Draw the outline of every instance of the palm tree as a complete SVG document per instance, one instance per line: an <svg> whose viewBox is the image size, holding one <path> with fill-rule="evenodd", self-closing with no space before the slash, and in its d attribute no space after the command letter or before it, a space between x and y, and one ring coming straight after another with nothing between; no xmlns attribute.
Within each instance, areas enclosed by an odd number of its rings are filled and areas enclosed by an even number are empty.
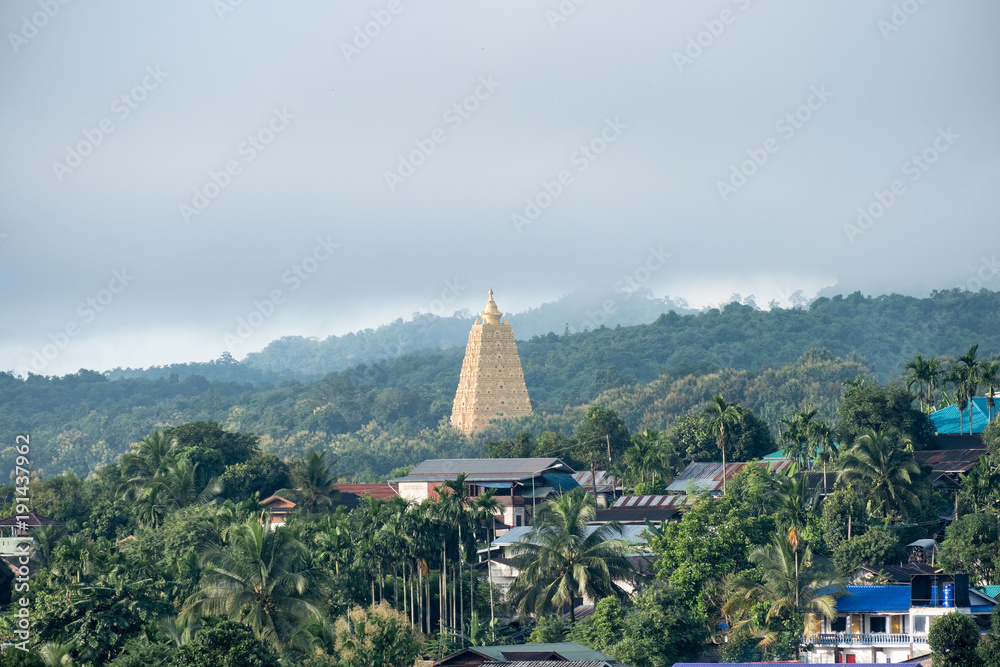
<svg viewBox="0 0 1000 667"><path fill-rule="evenodd" d="M779 421L787 427L781 436L781 441L785 443L784 454L798 463L800 468L807 468L813 459L813 440L815 433L815 420L818 410L811 408L807 410L797 410L791 420L785 419Z"/></svg>
<svg viewBox="0 0 1000 667"><path fill-rule="evenodd" d="M801 537L807 527L810 518L815 512L819 504L819 495L810 492L807 476L801 474L794 477L778 477L778 489L775 494L777 502L777 517L780 527L794 533L797 537Z"/></svg>
<svg viewBox="0 0 1000 667"><path fill-rule="evenodd" d="M962 413L967 405L970 407L969 414L970 436L972 432L972 414L971 401L976 395L982 376L982 362L976 360L978 344L970 346L967 352L958 359L953 369L951 379L956 386L956 402L959 406L960 416L960 434L964 432L962 424Z"/></svg>
<svg viewBox="0 0 1000 667"><path fill-rule="evenodd" d="M938 359L931 357L926 360L926 380L928 408L928 412L932 411L936 404L934 392L938 387L943 375L943 370Z"/></svg>
<svg viewBox="0 0 1000 667"><path fill-rule="evenodd" d="M73 667L74 663L72 657L72 645L53 642L47 642L40 647L39 654L45 667Z"/></svg>
<svg viewBox="0 0 1000 667"><path fill-rule="evenodd" d="M737 404L730 404L721 395L717 395L712 398L710 405L703 411L704 415L710 419L709 426L709 432L716 436L717 443L722 452L723 472L723 496L727 491L726 468L726 448L728 444L729 430L739 422L740 416Z"/></svg>
<svg viewBox="0 0 1000 667"><path fill-rule="evenodd" d="M811 431L810 438L817 448L819 457L823 467L823 472L824 494L828 492L827 483L827 467L832 457L838 453L838 446L836 442L836 433L824 420L816 420L811 427Z"/></svg>
<svg viewBox="0 0 1000 667"><path fill-rule="evenodd" d="M192 465L185 459L167 468L166 473L154 479L151 487L159 487L163 489L161 495L168 510L176 510L196 503L204 505L212 502L222 492L223 486L216 477L208 481L204 489L199 492L196 486L198 463Z"/></svg>
<svg viewBox="0 0 1000 667"><path fill-rule="evenodd" d="M161 431L155 430L148 436L135 445L133 450L122 455L119 462L122 475L126 480L118 490L127 498L135 497L139 491L147 488L153 479L162 475L166 472L173 451L177 444L176 438L166 438Z"/></svg>
<svg viewBox="0 0 1000 667"><path fill-rule="evenodd" d="M987 454L982 456L978 464L967 473L961 476L960 495L971 504L973 512L985 512L996 508L1000 497L1000 463L992 455Z"/></svg>
<svg viewBox="0 0 1000 667"><path fill-rule="evenodd" d="M309 513L329 509L340 496L336 488L337 481L332 469L337 459L327 461L327 452L313 449L307 452L306 459L298 461L289 474L294 488L280 490L276 494L294 500L305 513Z"/></svg>
<svg viewBox="0 0 1000 667"><path fill-rule="evenodd" d="M648 483L655 487L658 476L664 476L663 435L661 431L647 428L640 433L633 435L631 439L632 444L624 453L624 473L633 488L639 483Z"/></svg>
<svg viewBox="0 0 1000 667"><path fill-rule="evenodd" d="M991 423L994 418L995 400L995 396L1000 390L1000 359L992 359L981 363L981 378L985 386L987 397L988 418Z"/></svg>
<svg viewBox="0 0 1000 667"><path fill-rule="evenodd" d="M744 581L737 588L737 592L722 608L729 617L743 616L743 620L733 624L734 630L752 623L751 609L763 602L767 604L766 624L756 629L764 634L762 644L768 645L779 639L780 630L774 624L785 625L805 613L820 614L830 620L836 619L836 600L844 591L843 583L823 560L813 556L809 547L804 548L801 568L797 555L800 551L780 528L776 533L770 546L757 547L749 556L761 574L761 582ZM801 635L800 628L792 628L796 635ZM798 659L799 648L797 644L795 651Z"/></svg>
<svg viewBox="0 0 1000 667"><path fill-rule="evenodd" d="M580 487L543 504L525 540L512 544L513 557L510 566L520 571L510 589L510 599L522 613L547 614L555 607L570 604L571 621L575 623L574 597L589 596L596 599L613 595L621 599L627 595L615 580L634 579L635 573L626 557L628 546L622 538L624 531L619 523L611 523L588 527L596 512L594 500Z"/></svg>
<svg viewBox="0 0 1000 667"><path fill-rule="evenodd" d="M920 403L921 411L926 411L926 401L929 399L925 389L929 382L929 365L922 355L918 354L910 361L906 363L905 367L911 371L906 378L906 388L909 392L915 384L917 387L917 398Z"/></svg>
<svg viewBox="0 0 1000 667"><path fill-rule="evenodd" d="M34 541L31 557L35 559L39 566L43 566L49 562L52 552L58 543L66 534L65 526L55 524L34 527L30 534Z"/></svg>
<svg viewBox="0 0 1000 667"><path fill-rule="evenodd" d="M489 489L474 499L471 506L473 523L475 527L474 539L477 538L478 528L485 528L485 541L488 547L495 539L495 526L496 516L503 512L503 506L495 496L496 489ZM487 563L490 592L490 623L495 622L492 568ZM488 560L492 557L488 548L487 554ZM490 537L492 531L493 538Z"/></svg>
<svg viewBox="0 0 1000 667"><path fill-rule="evenodd" d="M204 569L200 589L185 601L178 619L182 624L190 619L217 616L248 625L260 639L280 649L287 646L294 634L303 624L320 617L321 612L314 603L319 592L316 582L324 578L325 574L307 567L308 554L303 544L295 539L289 530L269 530L254 519L229 531L225 547L210 547L199 557Z"/></svg>
<svg viewBox="0 0 1000 667"><path fill-rule="evenodd" d="M873 515L885 518L902 515L921 506L923 498L929 491L929 482L921 467L915 460L912 453L903 447L910 440L894 431L869 431L858 438L851 449L841 456L838 480L852 485L863 493L869 505L869 510Z"/></svg>

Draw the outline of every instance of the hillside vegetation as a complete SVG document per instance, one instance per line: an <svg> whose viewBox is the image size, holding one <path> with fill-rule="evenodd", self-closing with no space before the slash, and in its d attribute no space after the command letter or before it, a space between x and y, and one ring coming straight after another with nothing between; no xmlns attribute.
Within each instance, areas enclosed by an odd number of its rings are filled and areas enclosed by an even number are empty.
<svg viewBox="0 0 1000 667"><path fill-rule="evenodd" d="M535 417L495 428L473 443L443 425L450 413L464 349L424 350L328 374L319 379L278 379L277 370L263 370L227 357L203 366L207 372L184 377L174 370L158 377L110 378L90 370L59 378L32 376L25 380L0 373L0 426L11 444L15 433L30 433L36 446L35 465L48 475L71 469L81 475L110 462L153 429L210 419L230 428L260 435L262 449L283 456L326 445L340 456L342 472L363 479L382 477L393 468L434 456L453 456L484 451L486 439L513 436L517 431L570 433L588 403L597 402L617 411L630 429L665 428L718 393L754 411L776 435L778 418L812 405L827 419L833 418L842 382L863 373L884 381L904 373L904 364L916 354L956 358L974 341L985 351L1000 349L1000 294L983 290L975 295L951 290L920 299L895 295L867 299L859 294L815 301L808 310L759 310L736 304L694 315L665 314L650 324L563 335L550 334L519 343L527 384L537 412Z"/></svg>

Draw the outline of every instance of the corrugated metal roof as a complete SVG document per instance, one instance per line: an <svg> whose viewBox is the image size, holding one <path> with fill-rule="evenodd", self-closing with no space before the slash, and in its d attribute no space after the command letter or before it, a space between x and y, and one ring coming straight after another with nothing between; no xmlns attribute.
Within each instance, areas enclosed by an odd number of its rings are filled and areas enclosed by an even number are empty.
<svg viewBox="0 0 1000 667"><path fill-rule="evenodd" d="M970 407L971 409L971 433L982 433L989 421L987 401L986 397L975 397L961 414L961 427L959 411L955 404L930 413L929 418L938 434L970 434Z"/></svg>
<svg viewBox="0 0 1000 667"><path fill-rule="evenodd" d="M607 473L607 471L600 470L596 471L592 474L590 470L576 472L573 475L574 480L588 491L592 491L594 487L594 478L596 477L597 493L612 493L616 488L621 486L621 480Z"/></svg>
<svg viewBox="0 0 1000 667"><path fill-rule="evenodd" d="M906 612L910 610L911 594L911 589L909 585L847 585L847 594L839 598L836 602L837 611L843 613Z"/></svg>
<svg viewBox="0 0 1000 667"><path fill-rule="evenodd" d="M685 494L650 494L648 495L636 495L624 496L618 499L613 506L616 509L637 509L641 508L650 509L657 509L680 508L691 506L698 500Z"/></svg>
<svg viewBox="0 0 1000 667"><path fill-rule="evenodd" d="M424 461L411 470L405 478L395 479L390 481L441 481L454 479L461 473L478 476L481 481L504 478L523 479L549 471L561 471L573 474L573 470L559 459L553 458L506 458L490 459L481 458L477 459L432 459Z"/></svg>
<svg viewBox="0 0 1000 667"><path fill-rule="evenodd" d="M989 585L985 586L981 586L977 589L987 596L991 598L996 599L1000 596L1000 585Z"/></svg>
<svg viewBox="0 0 1000 667"><path fill-rule="evenodd" d="M762 667L771 666L788 665L790 662L756 662L754 663L727 663L727 667ZM719 663L674 663L673 667L719 667ZM809 663L813 667L843 667L844 663ZM884 663L880 664L872 663L853 663L857 667L882 667ZM893 663L900 667L921 667L918 663Z"/></svg>
<svg viewBox="0 0 1000 667"><path fill-rule="evenodd" d="M980 457L988 452L985 448L969 448L965 449L937 450L929 450L914 452L914 458L920 462L930 464L935 472L942 473L966 473L978 464Z"/></svg>
<svg viewBox="0 0 1000 667"><path fill-rule="evenodd" d="M496 538L491 544L492 547L503 547L512 545L516 542L527 541L533 528L532 526L519 526L511 529L502 535ZM623 525L623 529L624 533L621 539L633 544L645 544L645 540L641 535L647 528L643 525ZM588 535L601 526L595 525L589 525L586 530L586 535Z"/></svg>
<svg viewBox="0 0 1000 667"><path fill-rule="evenodd" d="M721 490L723 485L723 466L721 462L697 462L689 464L673 482L668 486L667 490L672 492L685 493L692 487L697 492L706 491L713 492ZM794 464L788 460L772 460L768 461L757 461L758 465L766 466L770 472L785 472ZM727 462L725 470L726 481L730 480L744 468L749 463L743 462Z"/></svg>
<svg viewBox="0 0 1000 667"><path fill-rule="evenodd" d="M343 493L352 493L359 496L370 496L374 498L391 498L399 495L398 488L386 483L372 484L354 484L347 483L343 484L337 484L334 488Z"/></svg>

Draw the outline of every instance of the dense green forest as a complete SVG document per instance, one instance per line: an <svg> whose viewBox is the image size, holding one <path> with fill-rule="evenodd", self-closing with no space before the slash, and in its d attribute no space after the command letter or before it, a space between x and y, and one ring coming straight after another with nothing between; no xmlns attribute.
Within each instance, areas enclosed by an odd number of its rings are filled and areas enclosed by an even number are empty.
<svg viewBox="0 0 1000 667"><path fill-rule="evenodd" d="M940 562L949 572L967 572L977 586L1000 582L1000 420L989 425L982 437L989 454L965 477L954 497L936 488L913 452L933 442L925 414L950 386L960 406L965 397L1000 389L1000 363L972 349L928 375L928 356L909 360L906 387L857 377L841 385L829 421L813 409L790 410L780 419L785 428L777 442L755 412L716 393L666 430L632 431L613 409L593 405L570 419L567 432L521 433L487 444L491 456L533 455L556 452L580 468L604 459L609 448L631 493L660 493L685 460L705 460L727 450L731 458L750 459L779 446L798 464L789 475L771 474L764 466L746 466L718 497L703 496L677 520L648 526L644 545L625 540L618 524L592 526L597 506L584 487L549 497L532 521L535 538L516 544L510 563L519 573L508 590L495 586L476 562L491 537L499 504L493 489L474 497L463 476L444 484L437 500L366 499L347 512L335 487L341 462L319 447L285 461L262 450L263 438L200 420L152 432L85 480L72 473L0 485L0 513L12 514L27 495L33 511L62 523L34 529L27 587L12 595L15 575L0 567L0 639L9 643L0 658L2 666L228 667L241 664L262 667L410 667L416 658L435 659L468 645L577 641L636 667L660 667L711 656L730 661L789 659L802 653L806 613L830 616L852 570L862 565L878 568L905 559L904 544L929 535L941 539ZM953 613L934 619L929 640L943 667L984 667L1000 661L1000 612L994 612L995 628L981 641L975 620ZM269 531L270 515L258 500L276 492L298 503L284 528ZM810 353L789 378L818 367L821 389L839 362L827 353ZM580 590L598 602L589 617L560 613ZM795 470L831 472L826 497ZM21 438L15 453L32 459L41 450L34 441ZM942 515L956 512L942 535ZM631 554L644 550L641 567Z"/></svg>
<svg viewBox="0 0 1000 667"><path fill-rule="evenodd" d="M38 444L36 466L47 475L72 470L81 475L110 462L153 429L199 420L213 420L228 428L259 434L263 449L286 458L314 447L327 447L340 457L343 473L355 479L378 479L394 468L427 458L483 452L486 440L510 437L519 431L569 433L587 405L594 402L616 409L630 429L664 428L720 391L757 414L776 438L779 419L791 410L815 407L823 417L832 418L842 382L862 374L880 380L906 375L904 365L915 353L957 358L972 341L980 341L984 350L1000 350L1000 294L984 291L974 294L951 291L924 299L896 296L865 298L858 294L815 301L808 310L761 311L737 304L695 315L667 314L650 324L563 335L548 334L518 344L536 415L516 423L500 424L472 442L446 427L463 354L463 348L416 352L327 374L318 379L283 378L225 357L204 366L210 373L114 379L90 370L58 378L31 375L27 380L0 373L0 432L6 433L4 455L10 455L14 434L28 432Z"/></svg>

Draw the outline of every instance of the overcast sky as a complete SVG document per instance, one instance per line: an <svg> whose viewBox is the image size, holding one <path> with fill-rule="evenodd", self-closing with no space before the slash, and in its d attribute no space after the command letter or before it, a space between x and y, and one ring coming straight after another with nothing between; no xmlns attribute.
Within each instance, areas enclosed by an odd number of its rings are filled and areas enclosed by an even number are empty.
<svg viewBox="0 0 1000 667"><path fill-rule="evenodd" d="M163 3L4 0L0 13L0 270L5 306L0 328L0 369L55 373L213 359L227 349L239 358L284 334L323 336L373 326L417 311L481 309L491 278L501 311L522 311L576 289L607 292L626 277L662 296L681 297L696 305L716 304L735 292L784 303L793 291L921 294L954 287L999 289L997 223L1000 171L1000 5L991 0L823 2L728 0L678 3L661 0L401 0L349 1L181 0Z"/></svg>

